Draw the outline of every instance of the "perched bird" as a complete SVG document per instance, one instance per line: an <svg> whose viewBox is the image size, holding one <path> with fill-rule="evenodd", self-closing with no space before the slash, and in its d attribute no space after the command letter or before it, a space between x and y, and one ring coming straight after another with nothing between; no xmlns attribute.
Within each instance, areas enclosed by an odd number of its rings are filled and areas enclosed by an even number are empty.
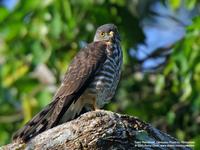
<svg viewBox="0 0 200 150"><path fill-rule="evenodd" d="M25 142L29 141L32 138L42 132L64 122L71 120L75 118L75 116L79 115L82 109L86 108L90 110L95 110L103 107L114 95L120 78L122 62L122 53L120 43L120 37L117 28L114 24L106 24L99 27L96 32L93 42L89 44L84 48L82 48L79 52L74 58L68 68L68 69L60 86L53 98L53 101L42 110L34 117L23 127L18 131L17 131L13 137L13 141L18 140Z"/></svg>

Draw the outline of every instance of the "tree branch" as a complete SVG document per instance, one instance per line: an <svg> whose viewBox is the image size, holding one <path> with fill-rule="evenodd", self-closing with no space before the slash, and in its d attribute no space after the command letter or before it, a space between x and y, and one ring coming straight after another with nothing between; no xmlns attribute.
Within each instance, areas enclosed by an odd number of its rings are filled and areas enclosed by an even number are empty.
<svg viewBox="0 0 200 150"><path fill-rule="evenodd" d="M106 150L115 149L125 150L138 149L148 150L151 149L166 149L166 147L162 147L163 145L168 146L173 145L168 148L172 149L189 150L192 148L187 147L182 144L176 139L154 128L150 125L134 117L119 114L107 111L100 110L86 113L82 115L78 118L69 122L65 123L40 134L25 144L21 143L12 143L1 148L4 149L29 149L39 150L52 149L67 149L71 150L78 149L87 149L91 150L95 149L99 150L106 149Z"/></svg>

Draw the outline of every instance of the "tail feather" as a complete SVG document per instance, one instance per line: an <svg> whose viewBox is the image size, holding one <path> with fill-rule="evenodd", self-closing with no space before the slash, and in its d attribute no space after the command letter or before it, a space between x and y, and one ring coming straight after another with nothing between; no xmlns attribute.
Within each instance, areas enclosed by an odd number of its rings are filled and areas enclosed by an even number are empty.
<svg viewBox="0 0 200 150"><path fill-rule="evenodd" d="M45 130L47 123L48 123L46 119L49 115L50 116L56 104L56 101L54 101L48 105L40 112L31 120L27 123L26 123L24 127L18 130L13 136L13 140L19 139L19 138L23 140L23 141L27 141L31 138L35 136Z"/></svg>
<svg viewBox="0 0 200 150"><path fill-rule="evenodd" d="M73 102L70 100L69 99L73 97L65 97L62 99L56 99L53 101L48 105L27 123L26 123L24 127L19 130L13 135L13 139L14 141L19 139L24 141L25 142L29 141L31 138L39 134L44 131L53 127L59 124L60 120L61 120L63 115L69 108L71 104L72 103L65 103L68 102ZM71 120L73 116L68 116L68 120Z"/></svg>

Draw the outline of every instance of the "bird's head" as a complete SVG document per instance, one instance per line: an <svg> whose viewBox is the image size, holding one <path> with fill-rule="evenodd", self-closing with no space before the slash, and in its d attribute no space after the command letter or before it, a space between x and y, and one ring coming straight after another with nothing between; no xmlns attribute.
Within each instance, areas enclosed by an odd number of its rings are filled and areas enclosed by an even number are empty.
<svg viewBox="0 0 200 150"><path fill-rule="evenodd" d="M94 37L94 41L107 41L112 43L119 42L120 40L120 36L116 26L113 24L105 24L101 26L97 28L97 29L96 33Z"/></svg>

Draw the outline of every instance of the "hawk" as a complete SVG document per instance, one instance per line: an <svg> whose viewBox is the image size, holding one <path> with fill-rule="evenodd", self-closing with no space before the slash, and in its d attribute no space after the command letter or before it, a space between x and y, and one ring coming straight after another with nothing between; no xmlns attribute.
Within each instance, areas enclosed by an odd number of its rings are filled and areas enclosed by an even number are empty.
<svg viewBox="0 0 200 150"><path fill-rule="evenodd" d="M102 108L114 95L120 78L122 62L122 52L120 44L120 36L116 26L113 24L105 24L97 28L94 38L93 42L89 44L84 48L82 48L74 58L68 68L68 69L60 86L53 98L53 101L37 114L23 127L18 131L17 131L13 137L13 140L19 140L24 142L28 142L32 138L42 132L64 122L74 119L78 115L79 115L82 109L86 108L90 110L94 110Z"/></svg>

